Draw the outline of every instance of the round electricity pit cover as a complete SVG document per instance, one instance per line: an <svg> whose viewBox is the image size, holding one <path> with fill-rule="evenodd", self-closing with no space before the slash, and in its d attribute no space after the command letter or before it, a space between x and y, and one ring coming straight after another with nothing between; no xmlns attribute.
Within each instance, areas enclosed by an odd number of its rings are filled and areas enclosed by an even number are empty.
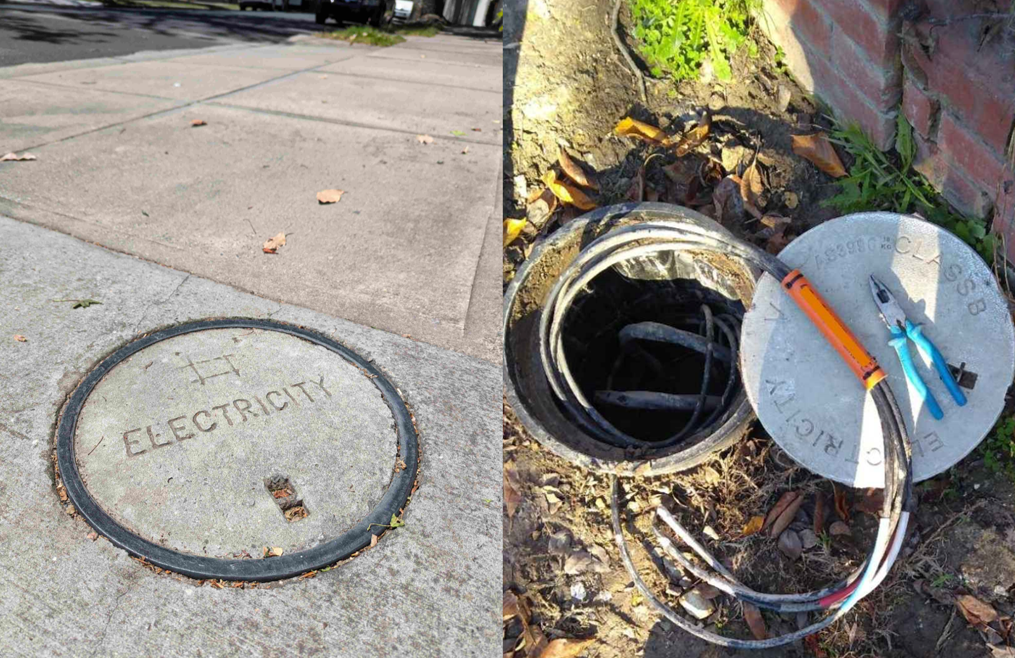
<svg viewBox="0 0 1015 658"><path fill-rule="evenodd" d="M197 578L264 581L285 578L330 565L370 545L373 536L386 530L405 505L414 485L419 452L411 416L395 387L369 361L321 334L277 322L246 319L223 319L186 323L143 337L122 347L92 370L70 397L59 425L57 447L60 474L71 502L86 521L116 545L154 565Z"/></svg>
<svg viewBox="0 0 1015 658"><path fill-rule="evenodd" d="M1015 368L1015 331L1008 306L989 267L977 253L953 234L918 217L882 212L854 214L820 224L798 237L779 254L780 260L802 272L884 369L912 442L913 478L918 482L945 471L971 452L990 431L1003 409ZM743 324L741 362L746 392L764 428L793 459L814 473L854 487L883 487L884 476L882 427L874 404L845 363L773 277L762 277ZM910 322L922 325L924 334L937 346L954 375L966 401L961 405L951 396L930 361L910 339L907 346L917 372L943 410L943 418L935 418L918 389L906 378L889 329L879 314L870 283L871 274L889 289Z"/></svg>

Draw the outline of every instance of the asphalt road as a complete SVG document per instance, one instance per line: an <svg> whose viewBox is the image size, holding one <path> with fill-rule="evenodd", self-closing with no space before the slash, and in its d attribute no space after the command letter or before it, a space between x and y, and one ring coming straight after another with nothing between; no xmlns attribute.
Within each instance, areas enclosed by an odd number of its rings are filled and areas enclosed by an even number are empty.
<svg viewBox="0 0 1015 658"><path fill-rule="evenodd" d="M51 62L127 55L140 51L197 48L229 42L278 42L296 34L320 31L312 14L269 12L86 8L6 4L0 3L0 67L37 62Z"/></svg>

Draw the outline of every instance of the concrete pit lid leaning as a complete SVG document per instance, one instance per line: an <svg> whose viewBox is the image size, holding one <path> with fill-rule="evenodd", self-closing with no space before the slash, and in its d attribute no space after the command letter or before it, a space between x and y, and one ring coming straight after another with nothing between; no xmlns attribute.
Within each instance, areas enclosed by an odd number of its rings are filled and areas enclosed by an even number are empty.
<svg viewBox="0 0 1015 658"><path fill-rule="evenodd" d="M945 229L918 217L880 212L851 215L823 223L798 237L778 255L791 268L799 268L884 369L912 441L913 478L918 482L945 471L971 452L989 432L1002 411L1015 368L1015 334L1008 306L989 267L973 249ZM840 357L771 275L761 278L743 325L741 361L745 390L765 429L794 460L814 473L854 487L883 487L884 475L882 430L873 401ZM932 366L911 340L907 344L918 372L943 409L943 419L934 419L916 389L908 383L871 293L870 274L890 289L909 320L920 325L950 365L961 368L966 405L957 405Z"/></svg>

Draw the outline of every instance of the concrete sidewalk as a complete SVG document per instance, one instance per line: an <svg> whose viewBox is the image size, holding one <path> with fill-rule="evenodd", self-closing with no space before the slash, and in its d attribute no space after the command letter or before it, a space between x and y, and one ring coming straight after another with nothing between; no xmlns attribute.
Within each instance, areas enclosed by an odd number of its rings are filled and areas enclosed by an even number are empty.
<svg viewBox="0 0 1015 658"><path fill-rule="evenodd" d="M494 364L289 305L264 300L226 286L82 243L74 238L0 217L0 280L4 281L5 312L0 315L0 604L5 622L0 625L0 646L4 655L178 656L317 655L366 656L491 656L501 651L500 595L501 526L500 373ZM267 317L316 329L373 359L403 393L415 414L422 453L420 484L404 516L406 524L359 557L315 578L282 582L253 589L221 589L146 570L105 539L89 540L90 526L78 517L67 517L56 494L51 463L56 418L67 394L102 357L137 335L165 325L214 316ZM103 304L79 310L53 299L93 298Z"/></svg>
<svg viewBox="0 0 1015 658"><path fill-rule="evenodd" d="M501 652L501 459L499 346L500 96L499 50L484 42L436 37L385 50L317 42L253 47L242 45L0 69L0 152L30 150L38 161L0 163L0 275L5 300L0 322L0 609L0 652L5 655L170 656L491 656ZM351 561L316 576L243 589L221 588L147 570L65 510L56 489L52 461L55 428L66 397L97 362L138 335L185 321L226 316L271 318L322 332L372 360L399 389L415 416L422 456L418 484L399 528ZM315 193L331 187L347 191L339 204L318 206ZM283 230L289 239L276 256L262 253L263 241ZM96 299L102 304L75 309L63 299Z"/></svg>
<svg viewBox="0 0 1015 658"><path fill-rule="evenodd" d="M201 50L142 53L128 57L16 66L0 70L0 152L31 150L37 162L0 163L0 212L282 302L291 303L498 362L499 267L501 132L501 51L498 43L439 34L383 49L304 37L285 45L231 45ZM283 231L288 241L275 257L261 253L262 242ZM347 192L337 205L319 206L315 193L333 187ZM416 140L423 133L435 138L429 145ZM191 128L193 118L208 122L203 128Z"/></svg>

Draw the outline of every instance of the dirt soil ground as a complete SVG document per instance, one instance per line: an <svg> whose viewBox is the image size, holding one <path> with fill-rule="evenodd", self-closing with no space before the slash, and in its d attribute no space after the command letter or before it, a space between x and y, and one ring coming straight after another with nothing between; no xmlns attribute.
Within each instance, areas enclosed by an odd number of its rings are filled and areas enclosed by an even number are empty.
<svg viewBox="0 0 1015 658"><path fill-rule="evenodd" d="M1015 656L1009 648L1015 574L1015 485L986 468L978 451L946 473L918 486L919 507L901 558L887 580L842 621L806 641L766 652L734 652L695 639L656 615L635 588L621 562L611 531L608 478L577 467L541 447L504 405L505 498L518 501L504 515L504 580L506 597L520 599L529 619L506 613L504 654L520 657L532 656L530 624L547 638L592 639L581 655L604 658L674 656L693 658L739 655L839 658L850 656ZM561 146L597 176L599 190L591 195L599 206L629 200L654 200L691 206L718 219L737 234L775 251L782 244L772 230L746 211L726 215L713 204L712 188L720 176L741 174L756 156L764 184L762 212L786 217L785 240L837 214L821 202L835 192L831 179L791 151L790 137L828 125L819 106L774 65L774 48L759 36L760 56L734 59L734 83L653 81L646 76L647 98L644 103L613 42L609 26L612 0L529 0L505 11L507 153L505 157L505 214L530 220L519 238L504 250L505 286L537 240L579 214L570 207L549 213L528 203L544 185L539 180L556 164ZM763 591L794 592L822 587L847 575L864 557L874 535L876 498L871 492L847 490L808 473L785 456L759 426L742 441L702 466L681 475L623 481L627 535L640 574L664 602L679 610L678 598L698 583L648 550L653 508L664 504L750 586ZM627 115L659 127L674 136L700 123L707 112L712 122L707 142L682 159L665 152L651 145L613 134L614 126ZM786 491L801 492L804 501L789 527L805 541L799 557L784 555L768 532L742 537L749 518L766 514ZM739 605L721 595L710 600L716 611L702 623L711 630L734 637L751 638ZM958 611L954 597L969 593L992 605L1001 618L986 632L975 630ZM793 632L807 619L764 613L769 634Z"/></svg>

